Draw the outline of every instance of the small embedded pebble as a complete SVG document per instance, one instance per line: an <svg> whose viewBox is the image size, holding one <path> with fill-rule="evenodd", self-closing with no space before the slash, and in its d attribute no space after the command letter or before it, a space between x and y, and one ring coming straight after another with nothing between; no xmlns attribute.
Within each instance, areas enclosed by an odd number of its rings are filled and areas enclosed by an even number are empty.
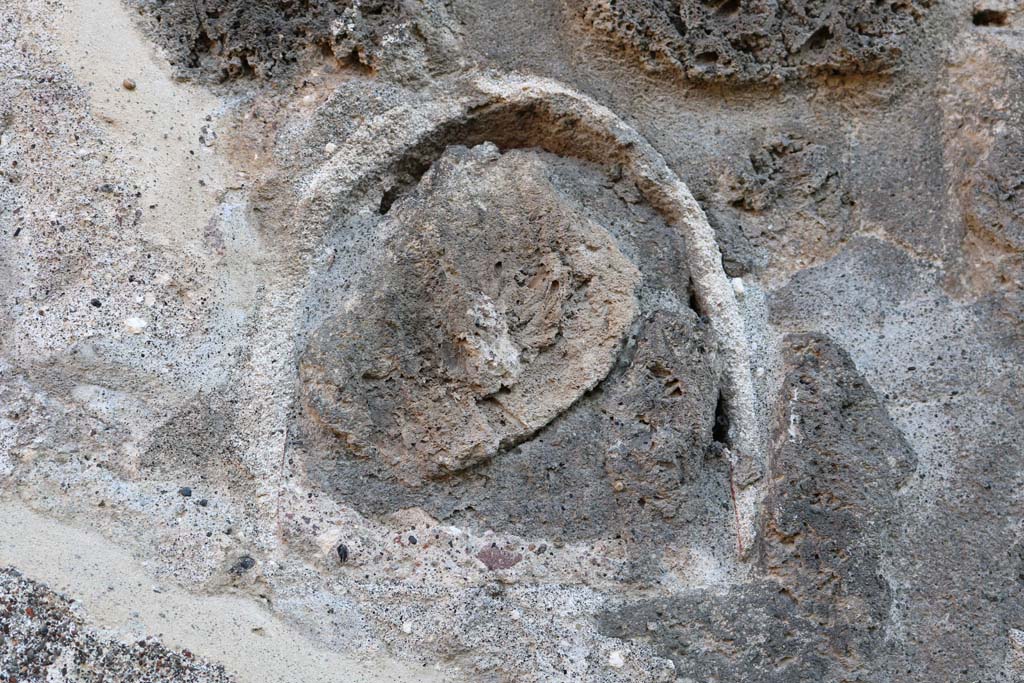
<svg viewBox="0 0 1024 683"><path fill-rule="evenodd" d="M202 499L198 501L198 505L202 507L207 507L208 505L208 500L206 499Z"/></svg>
<svg viewBox="0 0 1024 683"><path fill-rule="evenodd" d="M408 635L412 633L412 626L411 622L404 622L401 627L402 632Z"/></svg>
<svg viewBox="0 0 1024 683"><path fill-rule="evenodd" d="M179 494L184 497L191 497L192 493L191 487L181 487L178 491Z"/></svg>
<svg viewBox="0 0 1024 683"><path fill-rule="evenodd" d="M621 668L625 665L625 661L623 653L619 650L615 650L610 653L608 659L608 663L610 667L617 668Z"/></svg>
<svg viewBox="0 0 1024 683"><path fill-rule="evenodd" d="M233 572L239 574L255 567L256 561L250 556L247 555L240 558L236 563L232 569Z"/></svg>
<svg viewBox="0 0 1024 683"><path fill-rule="evenodd" d="M745 286L742 278L737 277L732 279L731 283L734 292L737 297L743 297L745 293Z"/></svg>
<svg viewBox="0 0 1024 683"><path fill-rule="evenodd" d="M204 146L209 147L213 146L218 136L212 126L208 125L203 125L200 130L199 142Z"/></svg>
<svg viewBox="0 0 1024 683"><path fill-rule="evenodd" d="M98 299L97 298L93 298L90 302L91 305L96 308L100 308L102 306L102 302Z"/></svg>
<svg viewBox="0 0 1024 683"><path fill-rule="evenodd" d="M133 79L127 78L123 80L122 85L125 90L131 91L136 88L136 83Z"/></svg>
<svg viewBox="0 0 1024 683"><path fill-rule="evenodd" d="M408 538L409 543L414 545L418 543L417 539L414 535L410 535Z"/></svg>
<svg viewBox="0 0 1024 683"><path fill-rule="evenodd" d="M337 554L339 559L342 564L348 561L349 555L348 547L344 544L339 544L337 548Z"/></svg>
<svg viewBox="0 0 1024 683"><path fill-rule="evenodd" d="M482 550L475 556L491 571L501 570L511 568L522 560L522 555L513 551L499 548L492 544L492 546Z"/></svg>
<svg viewBox="0 0 1024 683"><path fill-rule="evenodd" d="M324 149L327 154L333 154L337 149L337 145L333 143L327 143Z"/></svg>
<svg viewBox="0 0 1024 683"><path fill-rule="evenodd" d="M132 334L141 334L147 326L149 324L144 320L137 317L130 317L123 322L127 331Z"/></svg>

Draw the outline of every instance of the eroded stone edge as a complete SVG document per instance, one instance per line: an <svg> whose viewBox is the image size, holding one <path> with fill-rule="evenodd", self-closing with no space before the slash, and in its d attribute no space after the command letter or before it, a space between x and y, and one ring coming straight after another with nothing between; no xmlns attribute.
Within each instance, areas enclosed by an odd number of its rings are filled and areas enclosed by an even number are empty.
<svg viewBox="0 0 1024 683"><path fill-rule="evenodd" d="M758 411L744 321L731 284L722 267L721 254L706 216L684 183L668 166L663 157L638 133L607 108L554 80L516 74L484 73L467 83L450 83L444 90L461 94L448 101L427 105L403 104L368 122L307 182L300 212L324 225L334 215L337 197L355 195L386 174L395 159L419 145L425 145L448 129L455 129L445 144L460 144L457 125L470 126L475 120L476 112L533 107L564 129L565 121L575 122L571 139L558 141L567 145L556 153L596 162L605 166L620 165L623 174L635 182L647 201L683 234L696 298L720 338L725 370L722 390L731 422L729 458L734 471L742 466L764 471L764 426ZM739 555L746 557L754 539L756 510L763 493L758 485L734 487Z"/></svg>

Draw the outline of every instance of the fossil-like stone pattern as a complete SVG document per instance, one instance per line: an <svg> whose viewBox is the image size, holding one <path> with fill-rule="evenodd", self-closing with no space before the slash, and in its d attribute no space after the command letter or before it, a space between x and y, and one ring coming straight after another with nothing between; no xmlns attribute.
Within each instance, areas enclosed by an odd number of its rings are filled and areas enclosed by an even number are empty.
<svg viewBox="0 0 1024 683"><path fill-rule="evenodd" d="M496 148L481 146L471 151L456 147L434 165L412 195L395 205L381 228L382 245L371 276L338 313L316 331L302 360L302 375L311 410L353 450L385 460L409 480L457 471L481 462L534 434L608 374L636 314L639 272L602 227L564 207L534 159L499 155Z"/></svg>
<svg viewBox="0 0 1024 683"><path fill-rule="evenodd" d="M1024 456L1021 158L1023 10L1015 0L781 3L534 0L362 0L21 0L0 4L0 492L9 534L0 533L2 559L90 601L108 588L92 567L135 567L94 535L68 534L68 525L94 530L141 561L137 619L101 596L102 638L34 587L0 576L0 669L20 680L189 680L186 664L218 660L244 680L396 679L384 652L410 659L408 680L659 682L672 681L1024 681ZM509 173L477 173L482 220L539 235L528 214L550 195L574 238L592 221L638 273L634 314L604 375L536 431L508 432L479 406L499 445L492 455L467 450L451 464L397 442L355 448L321 420L298 368L313 338L350 308L364 324L398 264L383 258L387 247L432 244L396 219L443 203L419 181L448 145L496 142ZM752 369L754 407L774 428L747 441L772 456L755 483L718 455L716 419L722 358L728 358L723 404L730 409L737 370ZM225 592L312 637L307 647L281 649L282 631L226 630L189 644L197 659L118 642L203 628ZM453 216L478 209L465 202L440 215L448 251L482 254ZM494 350L523 352L506 314L507 347L499 325L460 323ZM730 284L721 275L702 221L673 178L684 181L714 225ZM477 363L457 381L502 383L516 372ZM448 288L435 288L425 313L465 314ZM448 256L466 293L480 280L473 264ZM425 357L422 326L405 324L410 358ZM564 240L536 242L569 269ZM181 595L171 584L192 592L189 611L159 609ZM589 295L554 302L551 311L571 311ZM425 385L459 388L438 374L424 376ZM518 244L509 258L534 263L527 246ZM407 399L380 393L386 414ZM389 382L353 374L358 388ZM501 194L529 201L498 207Z"/></svg>
<svg viewBox="0 0 1024 683"><path fill-rule="evenodd" d="M763 0L587 0L579 9L587 23L634 51L648 68L672 67L690 79L713 81L779 81L820 73L832 74L871 73L893 66L900 57L909 32L916 26L930 0L903 0L893 3L866 3L847 0L786 2Z"/></svg>
<svg viewBox="0 0 1024 683"><path fill-rule="evenodd" d="M304 391L313 420L335 436L326 442L310 437L308 469L336 499L376 515L416 506L449 523L574 539L617 536L643 542L638 547L666 541L686 525L710 528L723 522L728 486L714 444L722 363L712 326L689 307L691 292L682 236L645 203L633 185L582 162L532 150L498 151L488 144L471 149L450 148L408 196L398 199L380 227L382 249L339 311L317 329L301 362Z"/></svg>

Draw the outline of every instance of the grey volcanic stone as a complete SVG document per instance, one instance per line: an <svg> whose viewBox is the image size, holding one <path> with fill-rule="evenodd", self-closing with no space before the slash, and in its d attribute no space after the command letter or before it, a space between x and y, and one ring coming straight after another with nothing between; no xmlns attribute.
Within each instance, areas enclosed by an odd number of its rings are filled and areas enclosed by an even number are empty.
<svg viewBox="0 0 1024 683"><path fill-rule="evenodd" d="M28 580L0 574L0 680L224 680L206 661L220 661L244 680L321 680L641 683L759 681L1019 683L1024 680L1024 205L1024 8L1018 0L687 0L21 0L0 4L0 552L0 562L34 572L92 606L93 617ZM128 617L104 581L141 561ZM211 636L188 641L196 657L112 637L186 639L193 628ZM220 609L237 609L234 629L210 627Z"/></svg>
<svg viewBox="0 0 1024 683"><path fill-rule="evenodd" d="M866 3L853 0L778 2L770 0L588 0L578 6L585 21L635 53L646 66L657 69L668 66L693 80L753 82L777 82L819 73L830 74L869 73L889 68L898 61L907 38L931 0L901 0L895 3Z"/></svg>
<svg viewBox="0 0 1024 683"><path fill-rule="evenodd" d="M947 151L952 171L951 182L957 193L966 234L965 247L973 261L984 264L979 273L973 274L971 286L984 290L1009 285L1019 291L1024 289L1024 50L1002 38L1003 28L994 35L984 32L972 37L956 52L949 69L953 81L966 86L948 93L945 109L945 127L952 140Z"/></svg>
<svg viewBox="0 0 1024 683"><path fill-rule="evenodd" d="M854 202L841 172L837 151L797 133L770 135L751 149L738 164L725 169L717 176L717 187L708 199L706 209L719 237L723 252L723 264L729 275L738 276L763 269L772 253L774 258L829 254L847 238Z"/></svg>
<svg viewBox="0 0 1024 683"><path fill-rule="evenodd" d="M422 13L409 11L410 3L393 0L130 0L148 19L148 26L182 77L199 77L217 82L240 78L262 79L291 76L299 64L327 64L333 70L351 64L374 69L380 67L385 42L391 42L393 51L402 51L409 37L436 48L445 39L436 31L438 15L428 8Z"/></svg>
<svg viewBox="0 0 1024 683"><path fill-rule="evenodd" d="M451 149L434 165L411 194L396 201L379 228L383 246L366 277L343 304L345 311L327 319L313 335L300 365L312 424L335 434L334 441L311 438L310 470L341 500L377 514L415 506L449 522L575 539L617 535L646 544L665 540L719 508L727 487L719 460L706 471L705 458L713 458L721 363L712 327L689 307L690 283L681 261L682 239L627 186L582 163L524 149L500 154L491 145Z"/></svg>
<svg viewBox="0 0 1024 683"><path fill-rule="evenodd" d="M899 511L897 492L915 466L915 457L866 382L844 352L826 338L816 335L789 335L784 342L786 376L775 409L768 492L759 525L755 580L719 591L705 590L623 604L602 616L603 633L650 643L674 660L679 675L708 681L770 680L787 681L886 680L884 654L892 594L884 574L884 556L894 541L893 519Z"/></svg>
<svg viewBox="0 0 1024 683"><path fill-rule="evenodd" d="M522 155L500 155L492 145L472 149L454 148L436 163L413 194L397 204L380 228L383 243L370 277L314 335L300 365L310 410L354 451L383 460L408 481L446 474L486 461L499 451L532 436L609 374L637 312L638 269L621 253L605 229L563 207L537 159Z"/></svg>
<svg viewBox="0 0 1024 683"><path fill-rule="evenodd" d="M867 662L885 624L891 598L881 567L883 553L892 547L894 536L890 523L899 511L896 493L914 470L916 458L865 379L858 373L848 355L825 338L814 335L790 335L784 340L788 372L776 409L774 436L777 445L770 458L770 486L764 513L758 551L760 564L822 629L822 634L838 652L862 653Z"/></svg>
<svg viewBox="0 0 1024 683"><path fill-rule="evenodd" d="M163 0L138 0L139 8L148 15L172 62L186 73L201 71L218 80L243 76L267 76L287 65L297 62L306 51L323 50L344 59L354 52L360 61L369 62L374 52L373 37L376 27L399 17L399 3L389 0L374 0L362 3L315 0L311 2L291 2L276 0L237 1L231 0L189 0L170 2Z"/></svg>

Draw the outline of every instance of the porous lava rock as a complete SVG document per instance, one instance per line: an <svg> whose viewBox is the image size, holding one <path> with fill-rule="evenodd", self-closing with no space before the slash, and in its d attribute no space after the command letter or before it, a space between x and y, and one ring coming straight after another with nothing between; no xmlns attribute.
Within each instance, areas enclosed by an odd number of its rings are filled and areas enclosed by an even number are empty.
<svg viewBox="0 0 1024 683"><path fill-rule="evenodd" d="M380 227L381 246L370 275L338 312L314 333L302 359L301 372L310 411L353 450L387 462L409 480L457 471L486 460L537 432L608 374L637 313L636 292L640 273L603 228L566 207L536 161L524 155L500 155L492 145L452 149L433 166L412 194L396 204Z"/></svg>
<svg viewBox="0 0 1024 683"><path fill-rule="evenodd" d="M949 77L959 87L951 88L945 99L944 132L949 142L945 151L965 230L964 245L970 256L967 278L974 289L989 290L996 288L1020 294L1024 289L1024 135L1024 50L999 36L1007 29L997 28L995 36L986 31L973 35L955 51L949 67ZM993 20L995 10L985 10L986 21Z"/></svg>
<svg viewBox="0 0 1024 683"><path fill-rule="evenodd" d="M401 52L415 40L436 47L446 40L440 27L445 23L443 11L423 2L410 10L411 3L391 0L132 0L147 20L148 28L162 46L181 77L223 81L239 78L267 79L288 76L296 65L326 62L333 67L349 64L377 69L384 51Z"/></svg>
<svg viewBox="0 0 1024 683"><path fill-rule="evenodd" d="M730 275L740 276L773 265L780 255L819 258L831 254L846 238L854 202L841 171L836 152L797 133L772 135L755 145L734 165L723 169L717 176L717 189L708 199L706 210L711 224L715 227L723 252L723 266Z"/></svg>
<svg viewBox="0 0 1024 683"><path fill-rule="evenodd" d="M832 74L872 73L894 66L900 58L908 37L930 4L930 0L899 0L893 3L859 2L852 0L804 0L780 3L773 0L587 0L577 9L589 25L636 53L647 68L671 67L690 79L702 81L775 82L821 73Z"/></svg>
<svg viewBox="0 0 1024 683"><path fill-rule="evenodd" d="M352 283L317 296L335 311L314 328L300 365L307 418L294 428L305 444L307 473L332 497L369 514L385 516L415 507L448 524L568 539L627 538L638 558L627 571L647 579L658 575L658 555L684 536L701 535L729 521L727 472L715 442L728 430L720 399L724 362L712 321L696 312L684 236L643 199L632 182L597 165L535 149L504 150L485 144L472 148L450 147L420 180L400 190L375 229L355 237L339 224L345 273L363 268L362 278L330 270L328 278ZM353 243L381 245L352 260Z"/></svg>
<svg viewBox="0 0 1024 683"><path fill-rule="evenodd" d="M793 334L784 339L786 377L776 406L768 492L760 520L755 579L720 592L706 589L626 603L607 611L601 621L605 634L649 642L674 661L679 674L701 680L876 680L884 667L885 639L893 590L883 577L885 554L896 536L891 520L899 512L897 494L917 461L875 394L844 351L821 334Z"/></svg>

